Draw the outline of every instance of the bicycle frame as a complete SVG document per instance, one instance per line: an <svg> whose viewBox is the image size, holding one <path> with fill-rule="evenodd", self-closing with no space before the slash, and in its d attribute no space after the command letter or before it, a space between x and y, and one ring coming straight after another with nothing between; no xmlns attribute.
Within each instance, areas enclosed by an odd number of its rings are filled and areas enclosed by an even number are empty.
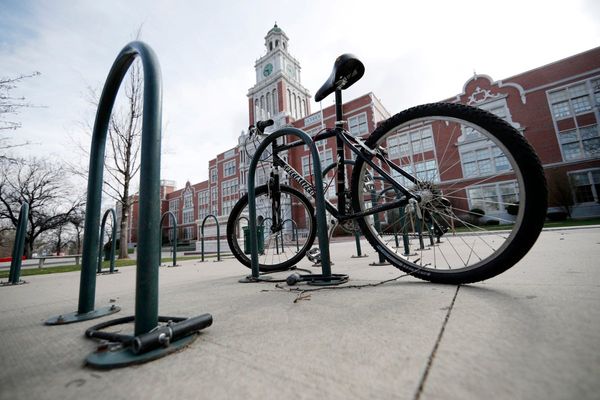
<svg viewBox="0 0 600 400"><path fill-rule="evenodd" d="M371 159L375 158L385 160L384 156L377 151L371 151L358 139L351 135L340 126L328 130L314 138L315 142L335 136L337 144L337 174L336 183L337 207L325 198L325 203L327 210L332 216L340 221L344 221L366 216L404 206L413 198L417 199L417 196L409 192L406 188L396 181L384 170ZM362 212L348 214L345 210L345 178L346 172L344 166L347 159L344 156L344 146L349 147L352 152L362 159L391 183L394 188L405 196L396 201L387 203ZM305 144L301 140L288 144L278 145L274 142L272 146L273 161L272 165L276 168L280 167L295 181L314 198L315 194L315 187L309 182L287 162L279 156L279 152ZM411 181L417 183L417 179L392 163L390 166ZM372 157L366 157L361 149L365 149L372 154ZM277 185L272 189L277 193Z"/></svg>

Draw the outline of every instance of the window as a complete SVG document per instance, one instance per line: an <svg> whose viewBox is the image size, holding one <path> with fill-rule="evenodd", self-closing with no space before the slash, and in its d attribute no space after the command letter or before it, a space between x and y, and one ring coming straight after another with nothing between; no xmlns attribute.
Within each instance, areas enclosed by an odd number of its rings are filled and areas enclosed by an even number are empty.
<svg viewBox="0 0 600 400"><path fill-rule="evenodd" d="M186 209L193 208L193 194L191 191L187 191L184 195L184 203L183 208Z"/></svg>
<svg viewBox="0 0 600 400"><path fill-rule="evenodd" d="M479 148L472 150L462 151L460 154L463 170L463 175L465 178L489 175L496 173L500 173L512 170L508 160L499 148L490 142L487 147Z"/></svg>
<svg viewBox="0 0 600 400"><path fill-rule="evenodd" d="M555 91L549 93L548 96L554 118L558 120L582 113L584 113L592 110L592 100L590 92L594 91L594 96L596 99L598 95L597 88L593 88L593 84L597 84L598 79L595 79L588 89L587 81L580 83Z"/></svg>
<svg viewBox="0 0 600 400"><path fill-rule="evenodd" d="M210 194L209 190L204 190L198 194L198 217L200 221L203 221L205 217L209 214L210 214Z"/></svg>
<svg viewBox="0 0 600 400"><path fill-rule="evenodd" d="M210 170L211 179L211 183L216 183L217 181L217 172L216 168L214 168Z"/></svg>
<svg viewBox="0 0 600 400"><path fill-rule="evenodd" d="M230 196L238 193L239 187L238 183L238 179L231 179L233 180L226 181L222 183L222 196Z"/></svg>
<svg viewBox="0 0 600 400"><path fill-rule="evenodd" d="M388 143L388 153L390 158L398 158L402 156L418 154L427 151L433 150L433 140L432 131L430 125L422 128L390 137L387 141Z"/></svg>
<svg viewBox="0 0 600 400"><path fill-rule="evenodd" d="M224 215L228 215L232 212L231 211L236 203L235 199L230 201L224 201L223 204L223 210L222 214Z"/></svg>
<svg viewBox="0 0 600 400"><path fill-rule="evenodd" d="M368 132L368 127L366 113L363 113L356 116L348 118L348 123L349 131L352 135L357 136L363 135Z"/></svg>
<svg viewBox="0 0 600 400"><path fill-rule="evenodd" d="M176 220L179 220L178 216L180 200L179 198L175 198L177 199L170 200L169 203L169 211L171 211L174 215ZM172 226L172 218L168 218L169 222L169 226Z"/></svg>
<svg viewBox="0 0 600 400"><path fill-rule="evenodd" d="M405 171L421 181L428 182L439 182L440 180L436 160L433 159L402 166ZM411 187L415 185L412 182L395 170L391 170L391 175L401 184L406 187Z"/></svg>
<svg viewBox="0 0 600 400"><path fill-rule="evenodd" d="M223 175L224 177L228 177L236 174L236 163L235 159L225 162L223 165Z"/></svg>
<svg viewBox="0 0 600 400"><path fill-rule="evenodd" d="M570 179L573 189L576 203L596 202L600 201L600 169L594 169L592 170L570 173Z"/></svg>
<svg viewBox="0 0 600 400"><path fill-rule="evenodd" d="M311 164L310 160L311 156L303 156L302 159L302 174L304 177L312 175L311 174Z"/></svg>
<svg viewBox="0 0 600 400"><path fill-rule="evenodd" d="M502 182L491 184L468 187L467 191L470 209L477 208L484 210L488 214L492 214L501 212L505 212L505 207L518 201L519 199L518 186L516 181L511 181L507 182Z"/></svg>
<svg viewBox="0 0 600 400"><path fill-rule="evenodd" d="M183 224L193 223L194 221L194 210L192 209L190 210L184 210L183 213Z"/></svg>
<svg viewBox="0 0 600 400"><path fill-rule="evenodd" d="M183 230L183 240L188 240L192 239L193 229L193 227L184 227Z"/></svg>
<svg viewBox="0 0 600 400"><path fill-rule="evenodd" d="M212 205L211 210L213 214L217 214L218 212L217 203L218 199L218 188L215 186L211 188L211 201Z"/></svg>
<svg viewBox="0 0 600 400"><path fill-rule="evenodd" d="M559 139L565 160L572 160L582 158L594 157L600 155L600 136L598 128L598 125L590 125L588 126L558 133Z"/></svg>

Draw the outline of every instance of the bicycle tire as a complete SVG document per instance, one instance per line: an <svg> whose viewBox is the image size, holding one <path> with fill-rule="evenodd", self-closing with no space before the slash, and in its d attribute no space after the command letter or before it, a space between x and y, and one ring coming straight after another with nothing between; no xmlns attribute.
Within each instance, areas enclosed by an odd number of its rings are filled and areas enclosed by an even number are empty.
<svg viewBox="0 0 600 400"><path fill-rule="evenodd" d="M420 195L420 201L397 209L397 213L377 213L377 219L389 217L386 224L397 231L399 226L404 244L395 249L382 226L378 232L374 227L376 217L360 217L357 221L364 235L372 246L396 267L418 278L436 283L455 284L473 283L491 278L514 266L533 246L542 229L547 208L547 189L542 165L533 149L521 134L506 121L484 110L458 104L434 103L415 107L395 115L381 124L364 142L371 150L383 146L388 151L382 164L393 162L400 167L406 159L405 169L412 168L418 179L409 191ZM369 174L377 174L364 160L358 157L352 176L353 207L356 213L376 204L370 204L364 190L378 186ZM509 198L517 198L519 203L516 217L508 216ZM498 230L477 225L484 220L500 225ZM485 218L473 205L491 209ZM424 246L422 226L427 227L428 247ZM427 175L431 159L436 160L431 177ZM375 200L378 204L389 199L375 196ZM420 149L420 153L404 155L415 148ZM386 196L397 200L402 196L395 194ZM471 162L473 154L482 158ZM383 180L382 189L388 181L380 174ZM396 153L399 161L391 161ZM396 182L403 178L395 177Z"/></svg>
<svg viewBox="0 0 600 400"><path fill-rule="evenodd" d="M282 195L296 200L289 205L304 207L296 211L296 215L307 220L302 222L306 224L305 240L294 249L296 245L293 241L289 244L290 248L285 247L285 239L283 235L279 236L281 242L271 240L267 241L265 253L259 256L259 271L264 272L270 272L289 269L300 261L311 247L314 241L316 233L316 218L314 209L309 200L300 192L286 185L281 185L281 191ZM247 193L234 205L227 223L227 240L231 251L237 260L247 267L251 268L250 254L245 254L243 247L239 242L244 240L239 231L239 219L247 218L248 202L248 195ZM255 196L257 200L257 217L262 217L263 221L269 218L270 207L266 207L261 213L260 209L261 197L268 196L268 185L262 185L255 188ZM279 254L279 244L284 245L284 250ZM273 242L277 250L272 249ZM298 230L296 238L299 238Z"/></svg>

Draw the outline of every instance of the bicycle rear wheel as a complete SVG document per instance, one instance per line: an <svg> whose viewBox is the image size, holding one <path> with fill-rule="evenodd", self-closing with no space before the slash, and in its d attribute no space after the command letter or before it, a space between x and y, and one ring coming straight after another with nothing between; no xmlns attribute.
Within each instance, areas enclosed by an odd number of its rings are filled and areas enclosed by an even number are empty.
<svg viewBox="0 0 600 400"><path fill-rule="evenodd" d="M543 170L536 154L520 133L505 121L490 113L476 108L456 104L436 103L412 108L394 116L386 121L371 134L366 143L372 150L380 146L385 150L373 161L417 198L413 201L393 187L389 178L379 173L361 158L357 159L352 178L353 206L356 212L402 200L397 208L376 213L358 219L359 226L373 247L395 266L419 278L434 282L455 284L477 282L498 275L518 262L534 244L542 228L547 208L547 191ZM398 169L408 173L404 176Z"/></svg>
<svg viewBox="0 0 600 400"><path fill-rule="evenodd" d="M256 187L255 193L256 201L257 229L259 253L259 270L265 272L288 269L300 261L311 246L314 241L316 233L316 220L313 206L303 194L289 186L281 185L280 216L273 218L272 204L267 185ZM234 256L246 267L251 268L248 222L248 194L244 194L233 208L227 223L227 238L229 246ZM282 221L278 226L273 226L273 221Z"/></svg>

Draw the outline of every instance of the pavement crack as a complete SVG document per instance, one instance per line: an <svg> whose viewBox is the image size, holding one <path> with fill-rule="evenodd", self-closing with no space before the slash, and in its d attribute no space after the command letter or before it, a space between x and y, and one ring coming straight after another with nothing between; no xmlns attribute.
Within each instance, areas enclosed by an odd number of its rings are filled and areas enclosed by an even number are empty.
<svg viewBox="0 0 600 400"><path fill-rule="evenodd" d="M423 391L426 382L438 349L455 303L460 287L460 285L458 285L449 307L437 338L428 360L425 370L420 380L419 385L415 394L414 400L419 400Z"/></svg>

